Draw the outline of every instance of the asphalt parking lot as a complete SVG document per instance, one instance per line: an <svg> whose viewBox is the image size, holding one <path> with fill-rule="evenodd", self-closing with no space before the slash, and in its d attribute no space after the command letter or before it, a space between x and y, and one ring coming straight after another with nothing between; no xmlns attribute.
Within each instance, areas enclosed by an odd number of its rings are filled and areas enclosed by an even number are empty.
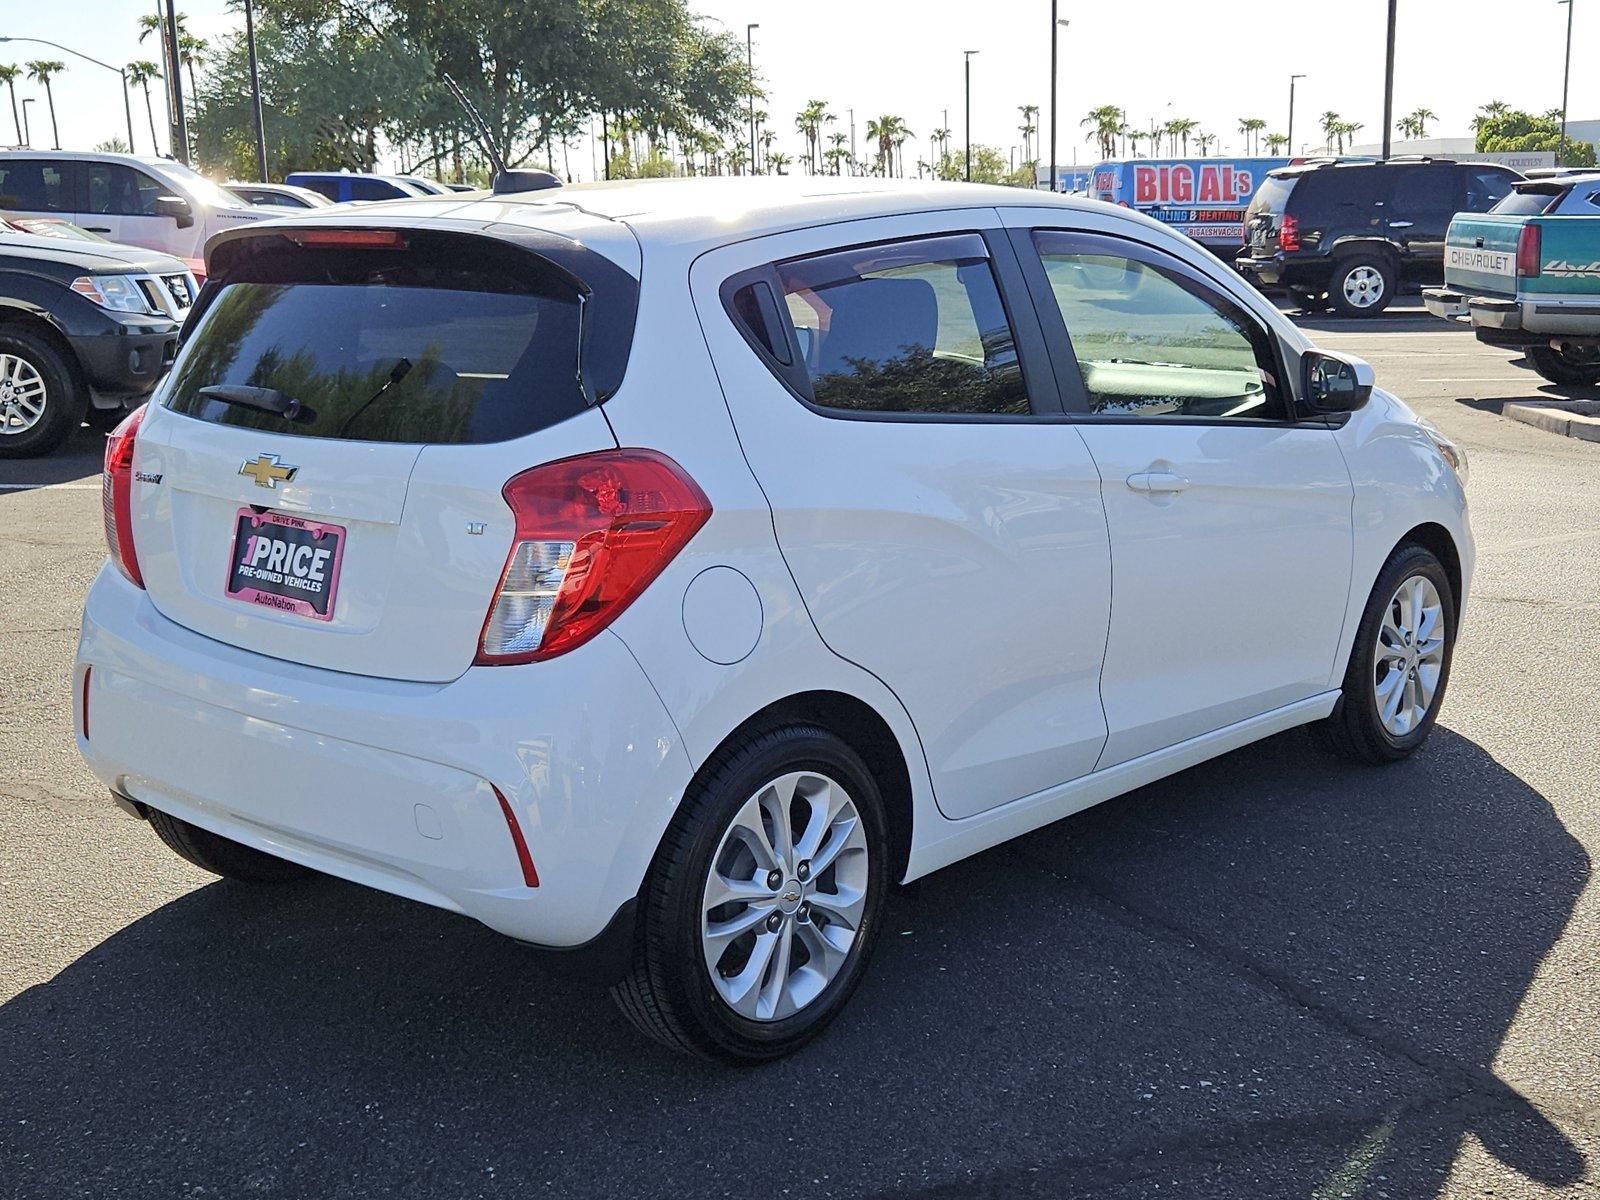
<svg viewBox="0 0 1600 1200"><path fill-rule="evenodd" d="M102 558L97 437L83 430L62 457L0 467L0 1192L15 1197L723 1196L1496 1197L1600 1195L1600 897L1591 866L1600 826L1600 447L1502 419L1504 400L1557 394L1505 354L1408 306L1379 322L1307 321L1324 345L1365 355L1381 381L1467 446L1480 559L1448 701L1425 752L1392 769L1355 769L1320 754L1304 733L1283 734L945 870L893 898L875 964L849 1011L823 1039L789 1061L745 1072L690 1061L644 1043L593 987L546 974L539 959L460 918L331 880L256 891L193 870L110 805L73 750L69 677L81 596Z"/></svg>

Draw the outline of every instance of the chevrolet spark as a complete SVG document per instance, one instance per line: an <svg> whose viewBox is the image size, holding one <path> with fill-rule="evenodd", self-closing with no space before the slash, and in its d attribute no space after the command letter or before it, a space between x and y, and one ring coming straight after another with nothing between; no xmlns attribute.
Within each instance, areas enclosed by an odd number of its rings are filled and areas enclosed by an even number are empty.
<svg viewBox="0 0 1600 1200"><path fill-rule="evenodd" d="M1260 295L1188 240L1127 209L996 187L809 179L645 182L413 201L242 227L212 239L208 277L162 389L109 439L102 487L109 559L88 593L74 680L77 746L117 803L193 864L246 884L276 884L316 870L465 915L531 946L573 949L643 1031L676 1048L733 1060L771 1059L804 1044L841 1010L867 967L888 889L1220 753L1310 723L1349 757L1385 763L1416 751L1439 713L1473 562L1461 451L1374 382L1366 363L1316 349Z"/></svg>

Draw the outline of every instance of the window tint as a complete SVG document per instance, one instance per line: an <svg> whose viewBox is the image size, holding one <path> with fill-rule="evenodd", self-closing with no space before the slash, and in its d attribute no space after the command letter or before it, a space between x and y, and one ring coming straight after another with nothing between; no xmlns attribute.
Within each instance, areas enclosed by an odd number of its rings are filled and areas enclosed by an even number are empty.
<svg viewBox="0 0 1600 1200"><path fill-rule="evenodd" d="M970 234L872 246L779 264L776 269L782 293L777 321L787 321L795 337L816 405L855 412L897 413L1025 414L1031 411L1014 340L981 236Z"/></svg>
<svg viewBox="0 0 1600 1200"><path fill-rule="evenodd" d="M1552 188L1547 185L1541 185L1533 189L1514 190L1496 203L1491 211L1496 214L1523 216L1538 215L1554 209L1567 194L1567 188Z"/></svg>
<svg viewBox="0 0 1600 1200"><path fill-rule="evenodd" d="M63 164L31 159L13 160L0 161L0 209L11 211L40 212L70 212L74 210L67 173Z"/></svg>
<svg viewBox="0 0 1600 1200"><path fill-rule="evenodd" d="M1386 173L1385 167L1329 167L1313 170L1300 177L1289 200L1289 211L1313 226L1364 214L1383 198Z"/></svg>
<svg viewBox="0 0 1600 1200"><path fill-rule="evenodd" d="M1188 416L1278 420L1286 413L1276 385L1269 335L1232 304L1186 276L1121 253L1095 239L1042 231L1034 236L1079 365L1091 411L1102 414L1144 417Z"/></svg>
<svg viewBox="0 0 1600 1200"><path fill-rule="evenodd" d="M152 216L156 214L155 201L162 195L170 194L170 190L142 172L121 164L90 163L86 165L87 211L95 214Z"/></svg>
<svg viewBox="0 0 1600 1200"><path fill-rule="evenodd" d="M1467 211L1486 212L1512 192L1516 177L1507 171L1468 167L1461 168L1465 178L1465 203Z"/></svg>
<svg viewBox="0 0 1600 1200"><path fill-rule="evenodd" d="M1395 173L1392 202L1392 209L1402 212L1435 214L1455 212L1457 205L1456 177L1454 167L1447 165L1426 165L1398 169Z"/></svg>
<svg viewBox="0 0 1600 1200"><path fill-rule="evenodd" d="M391 199L402 195L401 191L393 185L381 180L359 179L351 179L350 184L352 199L365 201Z"/></svg>
<svg viewBox="0 0 1600 1200"><path fill-rule="evenodd" d="M1285 211L1291 194L1297 182L1295 178L1270 175L1259 185L1249 207L1251 212L1270 212L1274 214L1280 214Z"/></svg>
<svg viewBox="0 0 1600 1200"><path fill-rule="evenodd" d="M271 430L298 436L409 443L487 443L518 437L580 412L586 404L577 380L579 305L569 285L543 278L536 260L463 245L459 239L419 248L403 251L285 252L220 288L185 338L167 383L164 403L177 411L219 424ZM242 385L276 390L300 402L304 410L295 420L203 396L200 390L215 385Z"/></svg>

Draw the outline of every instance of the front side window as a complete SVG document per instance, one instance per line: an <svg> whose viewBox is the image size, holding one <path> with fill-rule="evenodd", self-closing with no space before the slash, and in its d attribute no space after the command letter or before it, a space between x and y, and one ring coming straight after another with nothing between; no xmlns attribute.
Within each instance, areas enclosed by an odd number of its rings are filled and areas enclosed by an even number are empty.
<svg viewBox="0 0 1600 1200"><path fill-rule="evenodd" d="M42 160L12 159L0 162L0 210L27 212L72 212L73 208L68 177L63 165Z"/></svg>
<svg viewBox="0 0 1600 1200"><path fill-rule="evenodd" d="M87 211L94 214L156 216L156 200L169 191L147 174L121 164L92 163L86 167Z"/></svg>
<svg viewBox="0 0 1600 1200"><path fill-rule="evenodd" d="M1108 416L1225 418L1244 420L1281 419L1286 414L1268 334L1239 308L1175 268L1164 267L1098 239L1041 230L1034 238L1076 358L1091 412Z"/></svg>
<svg viewBox="0 0 1600 1200"><path fill-rule="evenodd" d="M1450 166L1436 164L1399 169L1394 175L1392 208L1395 213L1426 214L1455 213L1457 201L1455 170Z"/></svg>
<svg viewBox="0 0 1600 1200"><path fill-rule="evenodd" d="M854 413L1017 415L1031 412L1014 339L982 238L974 233L865 247L780 263L775 269L779 293L772 305L779 327L771 348L792 336L815 405ZM735 313L748 325L756 304L742 293L734 302Z"/></svg>

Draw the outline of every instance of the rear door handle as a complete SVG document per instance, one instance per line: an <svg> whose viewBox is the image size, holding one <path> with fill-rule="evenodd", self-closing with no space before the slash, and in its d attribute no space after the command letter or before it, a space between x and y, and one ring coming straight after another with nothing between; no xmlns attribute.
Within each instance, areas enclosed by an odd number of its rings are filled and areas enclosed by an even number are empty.
<svg viewBox="0 0 1600 1200"><path fill-rule="evenodd" d="M1390 228L1402 229L1409 228L1413 226L1415 222L1403 220L1389 222Z"/></svg>
<svg viewBox="0 0 1600 1200"><path fill-rule="evenodd" d="M109 234L111 231L109 227L94 227L85 227L88 232L103 234Z"/></svg>
<svg viewBox="0 0 1600 1200"><path fill-rule="evenodd" d="M1190 485L1188 479L1176 473L1152 471L1145 475L1146 487L1142 489L1152 494L1175 494L1186 490Z"/></svg>

